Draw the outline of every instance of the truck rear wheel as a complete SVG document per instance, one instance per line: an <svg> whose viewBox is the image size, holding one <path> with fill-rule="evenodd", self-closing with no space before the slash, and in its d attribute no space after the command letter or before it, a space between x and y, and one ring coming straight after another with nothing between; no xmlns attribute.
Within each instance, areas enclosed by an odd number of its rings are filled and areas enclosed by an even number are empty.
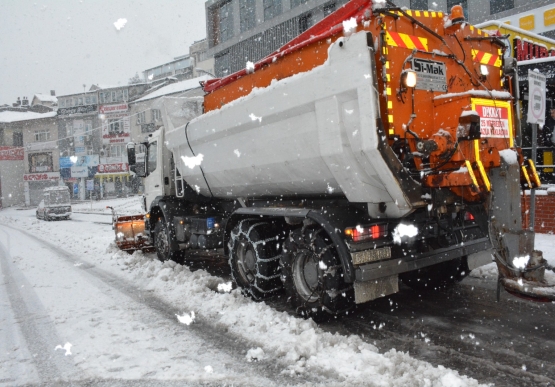
<svg viewBox="0 0 555 387"><path fill-rule="evenodd" d="M156 223L154 230L154 245L157 255L158 259L163 262L169 260L173 260L180 263L183 259L183 255L184 255L182 251L172 251L171 246L171 242L172 238L163 218Z"/></svg>
<svg viewBox="0 0 555 387"><path fill-rule="evenodd" d="M232 230L229 245L229 263L234 281L242 290L243 294L257 300L263 299L277 292L282 289L279 272L279 264L278 247L280 243L277 230L269 222L259 222L251 220L243 220Z"/></svg>
<svg viewBox="0 0 555 387"><path fill-rule="evenodd" d="M434 290L438 288L446 288L452 286L466 277L469 273L468 267L466 263L466 258L459 258L445 262L444 262L417 270L401 274L400 277L401 281L406 285L416 290Z"/></svg>
<svg viewBox="0 0 555 387"><path fill-rule="evenodd" d="M344 283L343 274L343 269L331 240L326 234L324 230L319 228L304 228L292 232L285 246L286 252L282 257L282 278L287 295L296 309L297 313L306 318L310 317L317 321L321 321L338 314L345 312L354 306L354 291L352 285Z"/></svg>

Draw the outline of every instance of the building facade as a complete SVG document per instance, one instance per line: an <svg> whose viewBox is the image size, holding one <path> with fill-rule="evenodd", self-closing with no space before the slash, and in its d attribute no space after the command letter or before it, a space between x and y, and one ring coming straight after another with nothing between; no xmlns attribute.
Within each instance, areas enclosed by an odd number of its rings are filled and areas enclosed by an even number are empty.
<svg viewBox="0 0 555 387"><path fill-rule="evenodd" d="M208 47L205 57L214 57L214 74L220 78L245 68L247 61L255 62L275 51L347 2L347 0L210 0L205 3Z"/></svg>
<svg viewBox="0 0 555 387"><path fill-rule="evenodd" d="M0 109L0 183L2 206L23 205L37 205L42 199L44 188L59 184L60 178L58 156L58 131L56 113L46 106L29 106L27 97L10 107Z"/></svg>
<svg viewBox="0 0 555 387"><path fill-rule="evenodd" d="M225 76L245 68L247 61L256 62L275 51L347 2L347 0L209 0L205 2L208 49L201 59L214 58L214 74L218 77ZM460 4L463 8L467 21L476 24L489 20L502 20L524 29L550 37L555 37L555 5L552 0L492 0L488 1L476 0L394 0L396 6L414 9L448 12L454 5Z"/></svg>
<svg viewBox="0 0 555 387"><path fill-rule="evenodd" d="M101 145L101 123L98 111L99 105L97 88L91 88L90 90L75 94L63 95L58 97L58 108L57 112L59 140L59 158L61 179L70 189L74 198L86 199L86 180L94 177L98 163L98 155Z"/></svg>
<svg viewBox="0 0 555 387"><path fill-rule="evenodd" d="M24 191L23 176L25 172L25 154L23 146L23 134L26 111L20 108L5 106L0 109L0 208L24 204Z"/></svg>

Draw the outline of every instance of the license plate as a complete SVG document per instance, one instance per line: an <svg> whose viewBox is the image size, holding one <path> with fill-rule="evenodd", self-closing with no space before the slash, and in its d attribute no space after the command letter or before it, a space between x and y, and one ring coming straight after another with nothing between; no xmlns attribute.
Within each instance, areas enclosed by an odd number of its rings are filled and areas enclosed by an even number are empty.
<svg viewBox="0 0 555 387"><path fill-rule="evenodd" d="M385 247L383 248L375 249L352 253L353 264L358 265L370 262L373 262L385 259L391 258L391 247Z"/></svg>

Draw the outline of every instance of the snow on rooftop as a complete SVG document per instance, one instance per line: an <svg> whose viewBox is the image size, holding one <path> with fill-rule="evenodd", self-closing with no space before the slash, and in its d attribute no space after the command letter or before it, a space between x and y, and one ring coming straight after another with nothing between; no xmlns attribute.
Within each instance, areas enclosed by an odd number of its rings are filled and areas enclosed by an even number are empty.
<svg viewBox="0 0 555 387"><path fill-rule="evenodd" d="M148 100L162 96L182 92L199 87L200 87L199 82L205 81L213 78L206 75L199 77L175 83L165 86L133 102L139 102Z"/></svg>
<svg viewBox="0 0 555 387"><path fill-rule="evenodd" d="M56 103L57 101L57 97L46 94L35 94L34 97L41 101L46 102L51 102Z"/></svg>
<svg viewBox="0 0 555 387"><path fill-rule="evenodd" d="M551 62L555 62L555 57L545 57L543 58L538 58L527 60L520 61L518 62L518 66L522 66L536 64Z"/></svg>
<svg viewBox="0 0 555 387"><path fill-rule="evenodd" d="M33 120L38 119L55 117L57 114L57 112L40 113L32 112L8 111L0 112L0 122L4 123L8 123L22 121Z"/></svg>

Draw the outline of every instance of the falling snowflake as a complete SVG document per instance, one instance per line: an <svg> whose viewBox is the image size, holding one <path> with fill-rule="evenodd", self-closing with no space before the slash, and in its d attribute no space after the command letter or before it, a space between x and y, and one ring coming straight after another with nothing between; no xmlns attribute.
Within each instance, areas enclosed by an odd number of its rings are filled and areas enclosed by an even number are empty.
<svg viewBox="0 0 555 387"><path fill-rule="evenodd" d="M120 30L126 25L127 21L127 19L123 18L119 18L114 24L115 28L119 31Z"/></svg>
<svg viewBox="0 0 555 387"><path fill-rule="evenodd" d="M196 166L200 166L203 160L203 154L196 155L198 156L192 157L182 156L182 159L185 164L188 168L192 169Z"/></svg>
<svg viewBox="0 0 555 387"><path fill-rule="evenodd" d="M186 325L190 325L195 319L195 314L193 310L190 315L186 313L182 316L176 314L176 316L179 322Z"/></svg>
<svg viewBox="0 0 555 387"><path fill-rule="evenodd" d="M248 116L250 117L252 121L258 120L260 122L262 121L262 117L258 117L252 113Z"/></svg>
<svg viewBox="0 0 555 387"><path fill-rule="evenodd" d="M66 342L66 344L62 347L61 345L57 345L54 350L63 349L67 352L65 352L65 356L72 355L71 350L72 344L68 342Z"/></svg>

